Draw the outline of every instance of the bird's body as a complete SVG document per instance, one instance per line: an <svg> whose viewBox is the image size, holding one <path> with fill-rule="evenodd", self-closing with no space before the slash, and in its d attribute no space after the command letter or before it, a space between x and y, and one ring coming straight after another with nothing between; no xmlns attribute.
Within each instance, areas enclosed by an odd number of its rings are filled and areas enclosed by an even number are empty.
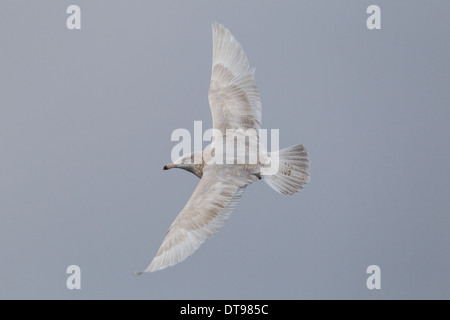
<svg viewBox="0 0 450 320"><path fill-rule="evenodd" d="M200 181L190 199L171 225L161 246L154 259L144 272L160 270L184 260L198 248L204 240L214 235L231 213L246 187L253 182L262 179L274 189L282 194L296 194L309 180L309 163L307 151L301 144L268 154L259 142L258 132L261 126L261 103L259 91L254 80L254 69L250 69L247 58L240 45L226 28L217 23L213 23L213 63L210 87L208 96L212 114L214 131L212 144L203 151L185 155L173 163L165 166L164 169L179 168L192 172ZM231 154L225 148L231 131L238 142L233 146L236 151ZM247 160L254 156L255 161L242 163L238 161L238 154L245 155ZM258 145L259 149L252 148L252 141ZM273 171L274 166L277 170Z"/></svg>

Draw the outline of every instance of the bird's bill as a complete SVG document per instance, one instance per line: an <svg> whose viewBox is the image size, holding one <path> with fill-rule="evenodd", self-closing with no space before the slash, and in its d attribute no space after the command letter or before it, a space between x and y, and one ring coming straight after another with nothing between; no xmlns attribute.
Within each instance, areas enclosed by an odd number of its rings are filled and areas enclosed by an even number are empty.
<svg viewBox="0 0 450 320"><path fill-rule="evenodd" d="M168 170L174 168L178 167L177 166L176 164L167 164L169 165L165 165L163 168L163 170Z"/></svg>

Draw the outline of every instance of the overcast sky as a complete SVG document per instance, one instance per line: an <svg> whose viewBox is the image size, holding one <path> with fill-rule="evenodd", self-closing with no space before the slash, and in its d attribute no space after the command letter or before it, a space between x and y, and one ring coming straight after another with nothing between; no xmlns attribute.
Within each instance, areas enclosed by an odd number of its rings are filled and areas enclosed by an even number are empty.
<svg viewBox="0 0 450 320"><path fill-rule="evenodd" d="M0 298L123 299L393 299L450 298L450 145L450 40L450 2L442 1L119 1L52 1L1 1L0 12ZM133 272L145 269L156 253L171 223L187 201L199 180L192 174L179 170L163 171L162 166L170 162L172 131L178 128L193 130L195 120L202 120L204 131L212 125L207 95L210 78L212 45L211 24L215 20L227 26L242 45L252 66L256 67L256 81L261 91L264 129L279 128L281 148L302 142L309 150L311 161L311 182L297 196L281 196L261 181L249 186L227 224L186 261L162 271L134 278ZM81 30L68 31L66 8L73 3L81 7ZM66 289L66 267L77 264L81 269L81 290ZM368 30L366 8L373 3L381 7L381 30ZM366 267L377 264L381 269L381 290L368 290Z"/></svg>

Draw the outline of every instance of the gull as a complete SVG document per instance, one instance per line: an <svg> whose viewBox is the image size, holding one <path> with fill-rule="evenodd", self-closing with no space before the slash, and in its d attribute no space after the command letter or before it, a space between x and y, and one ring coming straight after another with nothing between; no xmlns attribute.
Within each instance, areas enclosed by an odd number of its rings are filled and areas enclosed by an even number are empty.
<svg viewBox="0 0 450 320"><path fill-rule="evenodd" d="M213 44L213 54L212 73L208 97L213 120L213 141L205 150L184 155L173 163L164 166L164 170L179 168L193 173L200 181L187 203L172 223L155 257L144 271L135 274L158 271L183 261L195 251L208 238L213 236L228 218L248 185L262 179L277 192L290 195L299 192L309 180L309 161L307 151L303 145L296 145L271 153L264 153L260 160L253 164L220 163L208 161L218 148L219 142L225 141L229 130L259 130L261 126L261 103L260 94L254 78L255 69L249 67L248 59L241 46L230 32L222 25L216 22L212 24ZM276 163L277 172L271 172L261 159L265 157ZM245 152L249 151L248 147L240 148ZM252 137L258 140L257 134Z"/></svg>

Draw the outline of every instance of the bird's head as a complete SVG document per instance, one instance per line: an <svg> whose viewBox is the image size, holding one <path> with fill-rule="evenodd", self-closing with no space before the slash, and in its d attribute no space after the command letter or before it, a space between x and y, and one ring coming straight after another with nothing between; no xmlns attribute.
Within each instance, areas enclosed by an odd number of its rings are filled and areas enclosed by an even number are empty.
<svg viewBox="0 0 450 320"><path fill-rule="evenodd" d="M191 153L184 155L176 160L174 163L165 165L162 170L168 170L174 168L178 168L183 169L192 173L201 178L203 173L203 165L202 152L193 152L195 153ZM196 162L200 162L201 163L196 163Z"/></svg>

